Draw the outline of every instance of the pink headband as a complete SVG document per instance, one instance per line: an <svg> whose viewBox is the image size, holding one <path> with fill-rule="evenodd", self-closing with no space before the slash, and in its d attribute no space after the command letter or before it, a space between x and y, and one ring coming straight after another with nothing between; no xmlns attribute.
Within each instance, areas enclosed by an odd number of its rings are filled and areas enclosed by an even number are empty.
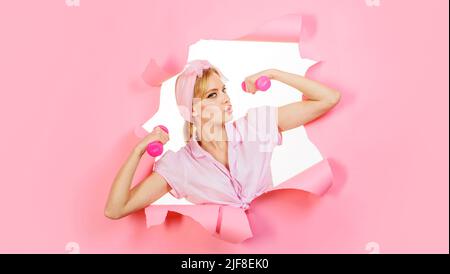
<svg viewBox="0 0 450 274"><path fill-rule="evenodd" d="M203 77L203 70L213 67L207 60L194 60L189 62L184 71L179 75L175 88L175 92L177 104L179 109L180 113L185 120L189 122L193 122L192 117L192 103L194 91L194 87L197 77ZM225 80L227 80L221 73L217 68L217 70L221 77Z"/></svg>

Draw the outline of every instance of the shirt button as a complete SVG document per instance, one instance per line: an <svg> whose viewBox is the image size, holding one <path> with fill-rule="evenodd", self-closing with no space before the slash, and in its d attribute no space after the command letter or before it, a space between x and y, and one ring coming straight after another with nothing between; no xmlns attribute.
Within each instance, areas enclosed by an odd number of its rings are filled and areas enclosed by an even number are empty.
<svg viewBox="0 0 450 274"><path fill-rule="evenodd" d="M240 206L243 210L244 208L244 210L249 208L249 204L244 202L242 202Z"/></svg>

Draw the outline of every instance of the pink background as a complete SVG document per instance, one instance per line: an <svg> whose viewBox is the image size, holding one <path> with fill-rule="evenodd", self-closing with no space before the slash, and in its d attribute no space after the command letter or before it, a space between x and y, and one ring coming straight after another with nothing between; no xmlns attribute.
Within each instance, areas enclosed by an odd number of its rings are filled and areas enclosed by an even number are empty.
<svg viewBox="0 0 450 274"><path fill-rule="evenodd" d="M0 11L0 121L2 126L0 148L1 185L0 198L0 253L66 253L65 245L72 241L79 244L81 253L113 252L136 253L313 253L369 253L365 248L368 242L377 242L381 253L449 252L448 87L448 0L420 1L382 1L380 7L368 7L364 0L279 1L133 1L127 4L121 1L80 1L80 7L67 7L64 0L36 1L3 1ZM330 161L335 178L333 189L320 199L298 191L284 190L263 196L253 202L249 215L254 237L240 244L227 243L211 236L198 224L186 217L171 212L165 225L146 229L144 211L118 221L112 221L103 217L103 209L110 186L118 169L138 140L132 131L156 112L160 89L146 86L139 77L151 57L166 67L181 65L189 44L201 39L231 39L247 33L262 23L288 13L300 13L314 28L302 33L301 52L303 57L325 61L309 70L307 76L339 89L343 96L339 106L306 128L310 138ZM145 158L135 182L151 169L151 159Z"/></svg>

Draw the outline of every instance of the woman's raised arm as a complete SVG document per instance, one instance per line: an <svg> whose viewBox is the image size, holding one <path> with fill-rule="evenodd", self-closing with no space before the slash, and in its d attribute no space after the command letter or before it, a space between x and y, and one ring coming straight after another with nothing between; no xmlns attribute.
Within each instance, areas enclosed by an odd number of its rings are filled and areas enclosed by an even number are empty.
<svg viewBox="0 0 450 274"><path fill-rule="evenodd" d="M145 207L149 205L171 190L171 188L162 176L154 172L130 190L131 183L140 160L147 146L150 142L158 140L164 144L169 140L168 134L157 127L140 142L133 150L118 172L112 185L104 211L105 216L111 219L119 219L129 214Z"/></svg>
<svg viewBox="0 0 450 274"><path fill-rule="evenodd" d="M278 126L280 131L284 131L301 126L319 117L327 112L335 106L340 100L341 95L338 91L313 80L308 79L302 76L274 69L268 71L269 78L280 81L290 86L295 88L304 94L309 100L299 101L285 105L278 108Z"/></svg>

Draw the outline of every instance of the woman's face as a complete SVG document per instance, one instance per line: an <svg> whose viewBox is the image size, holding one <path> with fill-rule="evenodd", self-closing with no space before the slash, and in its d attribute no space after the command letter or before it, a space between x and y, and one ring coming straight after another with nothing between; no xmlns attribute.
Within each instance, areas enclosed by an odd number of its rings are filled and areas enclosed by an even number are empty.
<svg viewBox="0 0 450 274"><path fill-rule="evenodd" d="M232 106L225 85L217 74L213 73L208 80L207 87L206 91L202 94L201 98L194 98L194 105L193 105L195 116L202 118L196 120L200 122L202 127L213 127L217 126L222 125L232 119Z"/></svg>

